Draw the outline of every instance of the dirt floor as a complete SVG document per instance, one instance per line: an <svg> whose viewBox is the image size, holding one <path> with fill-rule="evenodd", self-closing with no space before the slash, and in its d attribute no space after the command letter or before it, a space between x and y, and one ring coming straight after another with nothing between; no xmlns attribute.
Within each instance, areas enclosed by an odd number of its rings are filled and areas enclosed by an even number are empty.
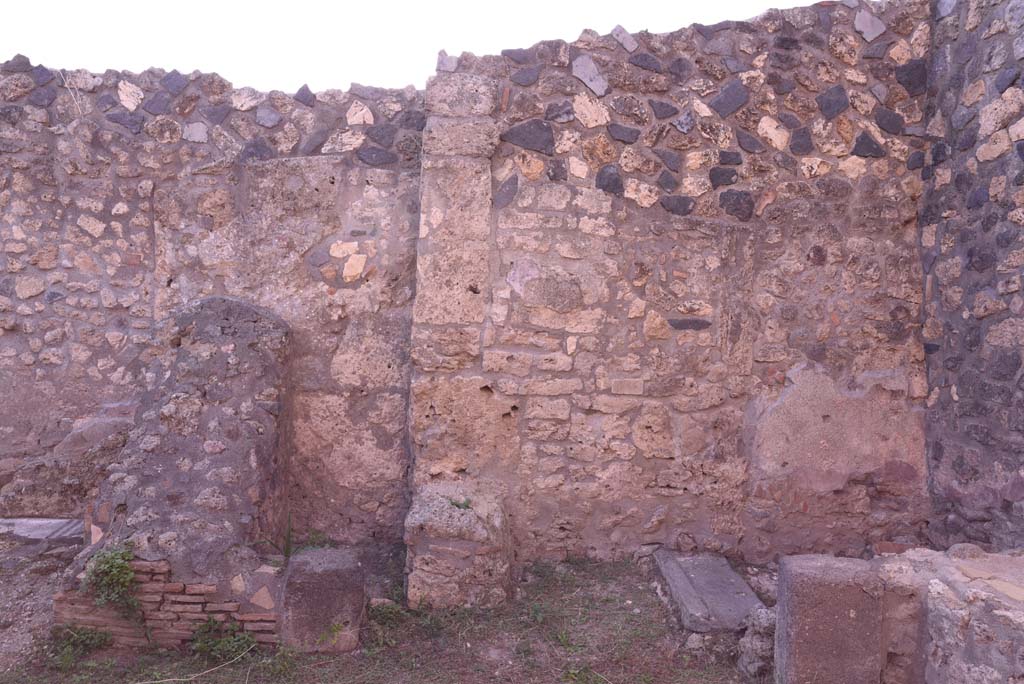
<svg viewBox="0 0 1024 684"><path fill-rule="evenodd" d="M25 543L0 535L0 674L12 667L31 651L34 643L48 634L52 615L52 598L59 588L58 575L82 548L76 544L46 543Z"/></svg>
<svg viewBox="0 0 1024 684"><path fill-rule="evenodd" d="M0 684L121 684L192 681L201 684L259 684L263 683L328 684L475 684L489 682L520 684L567 682L582 684L722 684L740 681L731 663L730 643L687 647L688 634L678 629L654 588L649 571L633 563L577 563L537 566L528 573L518 600L498 609L465 609L450 611L409 611L389 603L373 606L361 651L343 656L300 656L284 650L274 653L251 651L236 661L223 664L197 656L153 652L132 657L104 652L60 666L41 641L34 654L0 676Z"/></svg>

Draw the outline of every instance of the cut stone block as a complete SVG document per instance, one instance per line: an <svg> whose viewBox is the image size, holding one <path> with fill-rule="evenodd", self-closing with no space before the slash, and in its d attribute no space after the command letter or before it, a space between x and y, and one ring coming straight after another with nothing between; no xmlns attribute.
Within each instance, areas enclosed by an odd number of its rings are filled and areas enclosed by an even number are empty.
<svg viewBox="0 0 1024 684"><path fill-rule="evenodd" d="M365 616L367 601L364 586L364 574L355 554L351 551L338 549L314 549L300 552L290 559L285 577L284 604L281 619L281 634L284 644L303 652L348 652L358 647L359 631Z"/></svg>
<svg viewBox="0 0 1024 684"><path fill-rule="evenodd" d="M754 610L765 607L740 575L733 570L725 558L711 554L687 555L660 548L654 555L657 566L665 582L672 601L678 610L681 623L685 629L697 632L734 631L741 629L747 616Z"/></svg>
<svg viewBox="0 0 1024 684"><path fill-rule="evenodd" d="M84 529L82 520L66 519L26 518L0 519L0 535L9 534L18 540L30 542L44 541L55 542L67 542L78 543L83 541Z"/></svg>
<svg viewBox="0 0 1024 684"><path fill-rule="evenodd" d="M775 651L776 667L776 684L861 684L880 681L883 667L883 584L872 564L864 560L805 555L784 558L780 564Z"/></svg>
<svg viewBox="0 0 1024 684"><path fill-rule="evenodd" d="M415 493L405 523L407 595L410 606L417 607L427 605L437 608L455 606L490 606L502 603L514 594L512 541L500 496L485 488L470 488L459 482L431 482L420 487Z"/></svg>

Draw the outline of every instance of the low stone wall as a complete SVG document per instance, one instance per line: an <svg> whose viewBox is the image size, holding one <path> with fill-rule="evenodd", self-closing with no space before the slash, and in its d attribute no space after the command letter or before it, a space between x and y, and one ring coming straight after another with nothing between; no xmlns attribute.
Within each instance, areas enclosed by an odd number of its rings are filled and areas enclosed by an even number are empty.
<svg viewBox="0 0 1024 684"><path fill-rule="evenodd" d="M1007 684L1024 680L1024 553L990 554L973 545L959 544L944 553L920 548L868 561L824 556L793 556L782 560L779 581L775 655L777 684L864 684L869 681L890 684Z"/></svg>
<svg viewBox="0 0 1024 684"><path fill-rule="evenodd" d="M221 623L236 623L259 643L275 644L279 642L277 611L243 612L239 601L224 601L219 598L217 584L188 584L172 581L170 564L166 561L150 561L135 560L130 564L135 572L135 597L139 602L140 610L137 616L127 617L116 608L97 605L92 595L74 590L65 590L54 598L54 620L57 625L81 625L110 633L116 646L134 647L157 646L168 648L183 648L192 641L196 629L209 620Z"/></svg>

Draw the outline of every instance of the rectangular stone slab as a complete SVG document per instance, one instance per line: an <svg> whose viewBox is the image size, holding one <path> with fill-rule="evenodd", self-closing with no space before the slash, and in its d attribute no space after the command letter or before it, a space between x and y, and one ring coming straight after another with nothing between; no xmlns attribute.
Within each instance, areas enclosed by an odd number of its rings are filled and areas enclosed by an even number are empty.
<svg viewBox="0 0 1024 684"><path fill-rule="evenodd" d="M881 682L883 663L883 584L872 564L863 560L814 555L784 557L780 564L775 651L776 684L861 684Z"/></svg>
<svg viewBox="0 0 1024 684"><path fill-rule="evenodd" d="M19 518L0 519L0 534L11 534L17 539L30 542L46 540L56 542L60 541L75 542L82 542L84 532L83 521L74 519Z"/></svg>
<svg viewBox="0 0 1024 684"><path fill-rule="evenodd" d="M711 554L688 555L661 549L653 555L684 628L696 632L735 631L741 629L745 619L753 609L765 607L739 574L735 572L724 557Z"/></svg>

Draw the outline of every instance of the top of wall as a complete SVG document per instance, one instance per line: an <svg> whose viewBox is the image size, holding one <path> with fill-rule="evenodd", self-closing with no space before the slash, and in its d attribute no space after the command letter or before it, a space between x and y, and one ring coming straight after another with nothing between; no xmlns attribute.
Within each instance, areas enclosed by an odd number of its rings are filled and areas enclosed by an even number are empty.
<svg viewBox="0 0 1024 684"><path fill-rule="evenodd" d="M364 166L418 170L419 136L425 121L421 109L422 93L411 87L400 90L374 88L354 84L348 91L330 90L315 94L305 86L293 95L274 90L266 94L247 87L237 88L217 74L169 72L153 68L138 74L109 70L100 75L83 70L68 71L37 65L21 54L0 65L0 99L4 104L0 116L0 152L18 153L47 133L61 134L76 121L89 120L119 136L151 141L164 146L183 146L192 150L186 173L219 173L232 163L292 156L351 153Z"/></svg>

